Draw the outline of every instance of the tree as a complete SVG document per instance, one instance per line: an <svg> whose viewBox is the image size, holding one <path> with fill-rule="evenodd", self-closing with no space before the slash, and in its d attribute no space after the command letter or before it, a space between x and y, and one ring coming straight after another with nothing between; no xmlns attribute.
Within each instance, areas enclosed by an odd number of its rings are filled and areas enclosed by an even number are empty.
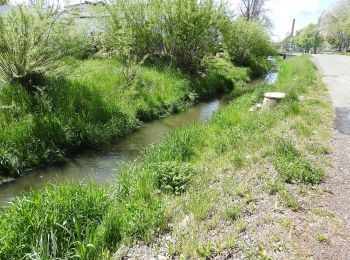
<svg viewBox="0 0 350 260"><path fill-rule="evenodd" d="M220 37L222 28L225 24L230 23L221 5L218 5L218 1L212 0L154 0L150 1L140 0L115 0L108 8L110 15L106 25L107 31L107 41L111 47L120 55L126 48L131 55L136 57L138 61L142 60L146 56L151 60L160 60L167 63L171 66L178 68L189 74L197 74L203 70L202 64L203 57L217 53L221 46L221 42ZM123 39L126 32L129 40L124 42L117 39L119 38Z"/></svg>
<svg viewBox="0 0 350 260"><path fill-rule="evenodd" d="M258 76L265 73L270 69L270 65L267 59L269 55L270 56L275 54L275 51L272 46L267 32L265 28L260 24L252 20L239 19L231 24L231 29L227 31L224 35L225 42L225 46L232 59L235 64L239 66L250 67L254 73Z"/></svg>
<svg viewBox="0 0 350 260"><path fill-rule="evenodd" d="M350 42L350 0L345 0L338 2L338 4L326 14L323 24L323 30L325 31L326 37L328 41L333 47L337 48L341 51L347 52L349 50Z"/></svg>
<svg viewBox="0 0 350 260"><path fill-rule="evenodd" d="M315 53L317 52L317 48L321 46L323 40L319 33L318 25L314 24L310 24L304 28L297 32L297 33L294 39L294 43L301 48L303 48L307 53L309 52L311 48L313 48Z"/></svg>
<svg viewBox="0 0 350 260"><path fill-rule="evenodd" d="M74 21L73 17L56 5L50 5L44 0L33 0L21 5L16 6L15 8L11 7L9 12L5 15L0 17L0 83L9 82L19 84L31 90L42 82L43 76L54 72L67 65L67 58L77 52L80 48L79 38L73 29Z"/></svg>
<svg viewBox="0 0 350 260"><path fill-rule="evenodd" d="M5 5L7 5L9 1L7 0L0 0L0 6Z"/></svg>
<svg viewBox="0 0 350 260"><path fill-rule="evenodd" d="M241 4L240 8L241 16L248 20L254 20L265 25L268 29L272 26L272 22L270 20L267 15L268 9L265 8L265 7L267 0L241 0Z"/></svg>

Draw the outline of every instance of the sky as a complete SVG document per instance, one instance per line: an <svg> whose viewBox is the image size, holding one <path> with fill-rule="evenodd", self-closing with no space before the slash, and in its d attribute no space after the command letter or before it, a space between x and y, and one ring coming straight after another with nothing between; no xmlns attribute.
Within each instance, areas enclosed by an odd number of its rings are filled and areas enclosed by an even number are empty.
<svg viewBox="0 0 350 260"><path fill-rule="evenodd" d="M272 21L274 26L272 30L274 40L281 40L285 38L291 31L293 17L296 19L296 25L295 27L296 31L304 27L310 23L317 23L319 17L322 13L323 10L326 10L337 2L337 0L267 0L267 8L270 10L268 14ZM228 0L231 6L237 9L240 0Z"/></svg>

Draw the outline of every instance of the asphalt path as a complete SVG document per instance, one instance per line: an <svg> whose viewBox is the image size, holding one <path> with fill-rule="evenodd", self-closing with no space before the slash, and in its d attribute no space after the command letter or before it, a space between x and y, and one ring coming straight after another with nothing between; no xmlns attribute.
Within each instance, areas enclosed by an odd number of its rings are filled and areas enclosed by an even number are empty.
<svg viewBox="0 0 350 260"><path fill-rule="evenodd" d="M313 57L314 61L318 67L321 72L323 77L323 81L327 84L330 94L331 98L336 110L336 115L335 126L339 132L345 134L350 135L350 56L332 55L314 55Z"/></svg>

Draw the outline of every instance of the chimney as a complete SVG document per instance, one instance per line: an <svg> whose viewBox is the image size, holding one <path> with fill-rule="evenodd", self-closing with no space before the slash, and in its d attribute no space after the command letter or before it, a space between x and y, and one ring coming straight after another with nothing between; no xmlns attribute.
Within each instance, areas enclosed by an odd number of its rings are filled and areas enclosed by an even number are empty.
<svg viewBox="0 0 350 260"><path fill-rule="evenodd" d="M292 27L291 34L292 38L294 36L295 24L295 19L293 19Z"/></svg>

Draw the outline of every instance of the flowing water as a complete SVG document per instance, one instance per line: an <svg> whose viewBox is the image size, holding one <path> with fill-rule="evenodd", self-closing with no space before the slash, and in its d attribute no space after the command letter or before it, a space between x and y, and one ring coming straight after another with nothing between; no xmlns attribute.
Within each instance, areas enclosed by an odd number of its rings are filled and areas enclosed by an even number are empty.
<svg viewBox="0 0 350 260"><path fill-rule="evenodd" d="M185 111L177 114L170 115L165 118L144 124L139 130L125 137L115 144L105 148L104 150L92 151L87 151L76 156L63 165L47 167L32 171L13 181L0 185L0 203L8 202L20 194L32 190L38 189L49 183L55 183L65 181L71 181L80 182L92 180L102 183L107 183L114 179L120 165L137 159L144 148L149 146L162 140L163 136L177 129L196 122L203 122L208 121L217 110L224 107L228 102L223 98L201 103L189 108ZM278 76L277 71L273 71L266 76L265 81L259 81L258 83L265 82L271 84L275 82Z"/></svg>

